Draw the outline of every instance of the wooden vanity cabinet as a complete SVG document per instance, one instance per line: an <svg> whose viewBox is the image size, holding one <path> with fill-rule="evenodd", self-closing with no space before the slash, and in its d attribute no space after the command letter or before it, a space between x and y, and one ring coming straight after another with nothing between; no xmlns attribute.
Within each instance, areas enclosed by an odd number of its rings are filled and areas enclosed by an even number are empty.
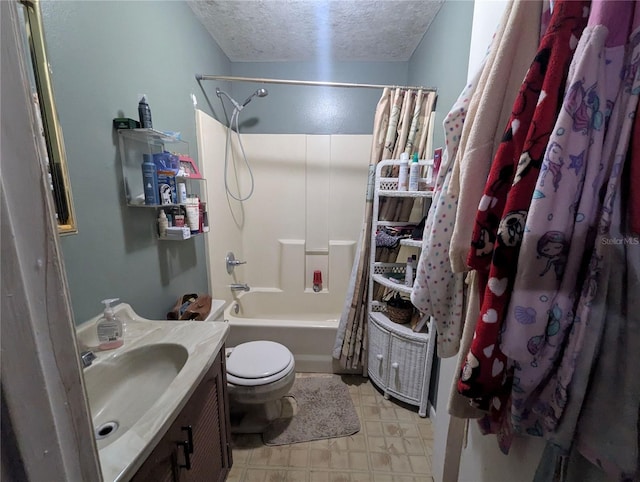
<svg viewBox="0 0 640 482"><path fill-rule="evenodd" d="M159 443L132 479L137 482L193 482L224 481L232 465L232 455L230 445L230 427L224 350L223 346L212 366L185 406Z"/></svg>

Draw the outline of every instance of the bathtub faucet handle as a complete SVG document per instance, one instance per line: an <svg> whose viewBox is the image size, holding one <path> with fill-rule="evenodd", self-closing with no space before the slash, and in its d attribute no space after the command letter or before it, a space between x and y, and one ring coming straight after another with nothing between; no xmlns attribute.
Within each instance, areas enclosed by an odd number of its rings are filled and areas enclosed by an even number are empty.
<svg viewBox="0 0 640 482"><path fill-rule="evenodd" d="M235 267L235 266L239 265L246 264L246 261L240 261L235 259L235 256L233 252L228 252L225 258L226 270L228 274L232 274Z"/></svg>

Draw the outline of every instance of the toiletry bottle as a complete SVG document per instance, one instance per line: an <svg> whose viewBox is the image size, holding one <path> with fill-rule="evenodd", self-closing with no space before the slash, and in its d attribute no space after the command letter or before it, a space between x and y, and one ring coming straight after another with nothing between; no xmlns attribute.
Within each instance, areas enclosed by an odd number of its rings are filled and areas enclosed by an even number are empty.
<svg viewBox="0 0 640 482"><path fill-rule="evenodd" d="M97 323L97 334L99 343L98 350L109 350L117 348L124 344L124 340L123 325L121 321L115 314L110 304L119 300L117 297L116 299L107 299L102 301L105 305L105 307L103 315Z"/></svg>
<svg viewBox="0 0 640 482"><path fill-rule="evenodd" d="M409 157L408 153L404 152L400 156L400 162L398 182L397 191L407 191L408 187Z"/></svg>
<svg viewBox="0 0 640 482"><path fill-rule="evenodd" d="M144 191L145 205L155 205L159 204L159 195L158 182L157 167L153 160L153 156L150 154L143 154L142 172Z"/></svg>
<svg viewBox="0 0 640 482"><path fill-rule="evenodd" d="M313 277L313 290L314 292L318 292L322 291L323 287L322 286L322 274L320 270L314 270Z"/></svg>
<svg viewBox="0 0 640 482"><path fill-rule="evenodd" d="M427 163L427 171L425 184L428 189L432 189L435 183L433 160L428 160Z"/></svg>
<svg viewBox="0 0 640 482"><path fill-rule="evenodd" d="M138 109L140 124L142 128L147 128L152 129L152 122L151 111L146 99L146 95L143 95L139 102Z"/></svg>
<svg viewBox="0 0 640 482"><path fill-rule="evenodd" d="M188 226L191 232L191 234L195 234L199 232L199 202L198 198L194 195L189 195L187 199L186 208L186 217Z"/></svg>
<svg viewBox="0 0 640 482"><path fill-rule="evenodd" d="M209 226L208 213L206 207L206 203L201 202L200 204L202 213L202 232L205 233L210 231Z"/></svg>
<svg viewBox="0 0 640 482"><path fill-rule="evenodd" d="M168 219L164 211L165 210L161 210L158 219L158 233L160 238L165 238L167 234L167 230L169 223L168 224Z"/></svg>
<svg viewBox="0 0 640 482"><path fill-rule="evenodd" d="M198 206L198 216L199 228L199 232L203 233L204 231L204 223L205 207L205 203L199 201Z"/></svg>
<svg viewBox="0 0 640 482"><path fill-rule="evenodd" d="M412 262L411 262L413 274L412 284L412 286L415 281L417 273L417 257L416 255L412 255L411 258L412 258Z"/></svg>
<svg viewBox="0 0 640 482"><path fill-rule="evenodd" d="M442 155L443 151L442 148L436 148L434 152L434 159L433 157L434 165L434 176L437 177L438 175L442 159Z"/></svg>
<svg viewBox="0 0 640 482"><path fill-rule="evenodd" d="M418 191L419 187L420 167L418 161L418 154L419 153L415 152L409 170L409 183L408 187L409 191Z"/></svg>
<svg viewBox="0 0 640 482"><path fill-rule="evenodd" d="M177 187L178 195L178 202L179 204L183 204L187 202L187 197L186 184L183 182L179 182Z"/></svg>
<svg viewBox="0 0 640 482"><path fill-rule="evenodd" d="M405 286L412 287L413 285L413 269L412 258L408 256L407 260L405 272Z"/></svg>

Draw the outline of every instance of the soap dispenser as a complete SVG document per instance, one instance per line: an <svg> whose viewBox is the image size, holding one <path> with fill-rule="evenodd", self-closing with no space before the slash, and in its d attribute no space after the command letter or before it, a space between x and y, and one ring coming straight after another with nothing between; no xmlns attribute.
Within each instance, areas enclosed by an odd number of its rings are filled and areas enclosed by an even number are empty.
<svg viewBox="0 0 640 482"><path fill-rule="evenodd" d="M123 322L116 316L110 304L119 300L117 297L116 299L106 299L101 302L106 305L105 306L104 312L97 324L97 332L99 344L98 349L101 350L109 350L117 348L124 344Z"/></svg>

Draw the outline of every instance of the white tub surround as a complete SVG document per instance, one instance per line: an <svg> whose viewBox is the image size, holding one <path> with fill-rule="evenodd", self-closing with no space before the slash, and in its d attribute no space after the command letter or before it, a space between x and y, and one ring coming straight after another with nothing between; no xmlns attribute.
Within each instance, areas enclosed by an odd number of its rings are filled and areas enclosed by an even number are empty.
<svg viewBox="0 0 640 482"><path fill-rule="evenodd" d="M105 372L107 365L118 366L118 358L130 356L134 352L143 353L147 350L160 352L169 347L172 354L178 353L178 372L166 388L130 427L122 427L118 430L126 430L119 437L114 433L114 441L106 445L99 439L98 444L102 474L105 481L115 481L128 480L137 470L148 456L182 409L213 363L228 335L229 325L223 322L211 323L196 321L160 321L144 319L136 314L130 305L122 303L113 308L124 324L124 345L118 349L102 352L96 351L97 358L92 365L84 370L85 384L89 393L89 402L91 406L91 390L96 384L92 377ZM129 376L138 377L130 394L113 394L129 401L130 405L122 407L122 411L141 410L135 406L142 399L145 390L154 388L148 379L145 385L145 376L132 368ZM78 346L84 350L97 345L96 326L98 316L77 327ZM100 414L92 413L94 423Z"/></svg>
<svg viewBox="0 0 640 482"><path fill-rule="evenodd" d="M226 195L224 181L224 160L227 130L225 126L205 113L197 110L196 115L199 160L202 174L208 179L207 202L212 229L205 241L207 247L210 289L213 296L231 302L234 297L228 286L233 283L247 283L253 290L257 288L279 289L296 295L313 289L313 272L318 270L322 272L323 290L333 292L341 299L338 311L342 309L361 226L372 135L242 134L242 142L255 179L255 189L250 200L241 203ZM237 172L230 166L228 181L233 193L247 193L250 186L249 174L241 158L236 138L232 136ZM246 263L237 267L231 275L225 271L224 259L229 250Z"/></svg>

